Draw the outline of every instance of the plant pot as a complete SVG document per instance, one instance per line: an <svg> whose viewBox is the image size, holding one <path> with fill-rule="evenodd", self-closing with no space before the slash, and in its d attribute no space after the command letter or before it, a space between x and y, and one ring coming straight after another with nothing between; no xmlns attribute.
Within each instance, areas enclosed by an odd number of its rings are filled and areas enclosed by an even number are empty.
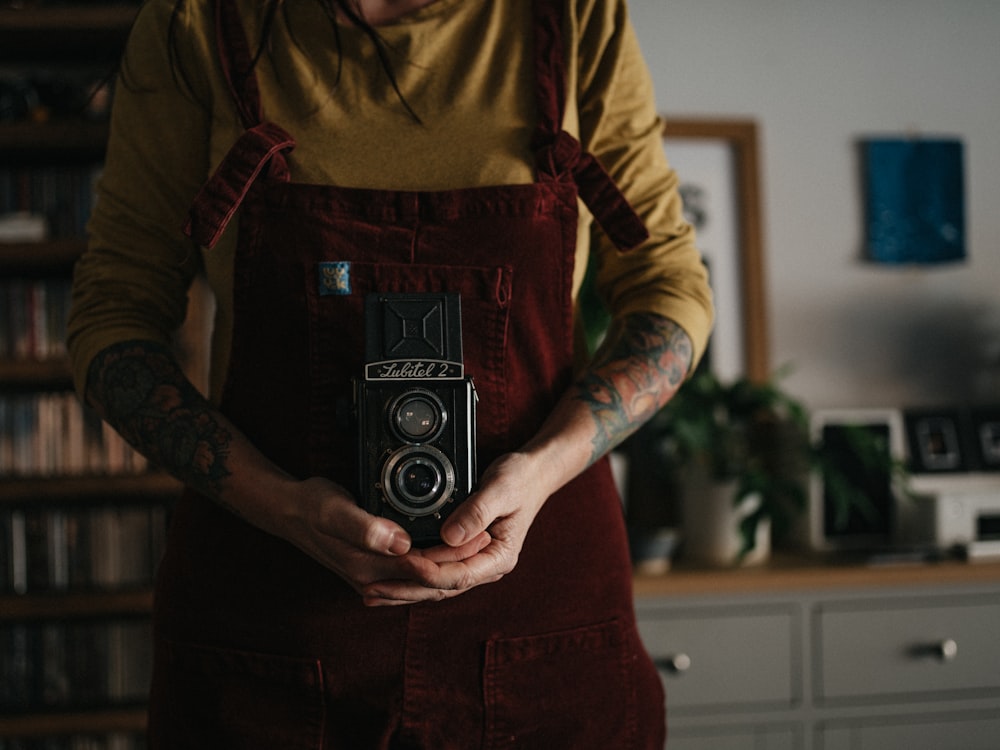
<svg viewBox="0 0 1000 750"><path fill-rule="evenodd" d="M714 567L751 566L765 563L770 558L770 519L764 519L757 525L754 548L742 557L743 539L740 530L741 521L760 506L760 496L753 495L743 498L738 504L734 503L738 482L734 480L721 481L710 478L703 472L690 472L684 484L682 506L683 558L688 562Z"/></svg>

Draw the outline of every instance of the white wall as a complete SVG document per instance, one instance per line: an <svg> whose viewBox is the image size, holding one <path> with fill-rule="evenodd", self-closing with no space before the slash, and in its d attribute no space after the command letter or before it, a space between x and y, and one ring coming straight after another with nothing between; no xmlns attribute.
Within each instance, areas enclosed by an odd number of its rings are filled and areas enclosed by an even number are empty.
<svg viewBox="0 0 1000 750"><path fill-rule="evenodd" d="M668 115L752 117L760 127L766 270L773 368L789 362L795 370L784 384L812 406L898 406L1000 399L1000 1L987 0L630 0L632 16L656 84L659 108ZM864 135L909 133L963 137L966 153L967 262L929 270L876 267L859 261L862 232L856 141Z"/></svg>

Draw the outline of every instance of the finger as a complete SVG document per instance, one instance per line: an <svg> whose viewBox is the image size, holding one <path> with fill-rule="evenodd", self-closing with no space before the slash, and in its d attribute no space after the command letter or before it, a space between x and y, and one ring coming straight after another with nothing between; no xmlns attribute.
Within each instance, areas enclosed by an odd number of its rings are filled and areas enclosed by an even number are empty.
<svg viewBox="0 0 1000 750"><path fill-rule="evenodd" d="M374 516L353 503L336 509L336 519L331 519L331 528L329 533L359 550L368 551L383 555L399 556L408 553L412 547L412 541L406 531L399 525L386 518Z"/></svg>
<svg viewBox="0 0 1000 750"><path fill-rule="evenodd" d="M363 594L367 588L379 582L388 580L414 582L418 585L433 577L437 568L437 564L415 555L406 555L395 557L359 550L342 543L338 543L327 551L328 556L318 558L320 562L326 564L348 582L359 594Z"/></svg>
<svg viewBox="0 0 1000 750"><path fill-rule="evenodd" d="M391 579L379 580L364 588L362 594L366 602L391 603L408 603L437 600L454 596L481 585L498 581L515 566L516 556L502 545L493 542L476 555L461 561L440 563L432 570L423 571L419 578Z"/></svg>
<svg viewBox="0 0 1000 750"><path fill-rule="evenodd" d="M464 579L462 584L454 588L444 588L423 585L411 581L389 580L377 582L365 588L362 592L363 601L368 606L395 606L430 601L439 601L455 597L468 591L477 586L498 581L503 576L497 575L486 578Z"/></svg>
<svg viewBox="0 0 1000 750"><path fill-rule="evenodd" d="M359 577L355 579L355 589L364 596L375 587L382 585L389 591L400 591L408 587L410 591L401 597L397 594L379 595L369 595L364 602L370 606L407 603L441 598L440 594L431 593L435 589L450 592L450 586L444 590L434 584L449 583L440 573L440 564L448 562L458 562L478 553L490 543L490 535L483 533L458 549L443 545L427 549L413 549L410 554L397 558L382 557L375 559L367 555L363 565L358 566Z"/></svg>
<svg viewBox="0 0 1000 750"><path fill-rule="evenodd" d="M492 538L490 534L484 531L474 537L463 545L455 547L444 544L421 550L414 550L414 554L419 555L435 563L455 562L466 559L476 554L490 544Z"/></svg>
<svg viewBox="0 0 1000 750"><path fill-rule="evenodd" d="M455 580L457 571L453 566L477 554L491 542L488 534L482 534L463 547L454 548L443 545L428 549L414 549L408 554L396 558L364 554L363 568L366 584L374 585L393 581L402 586L412 585L416 588L422 588L450 590L460 588L460 581Z"/></svg>
<svg viewBox="0 0 1000 750"><path fill-rule="evenodd" d="M405 606L430 601L440 601L457 596L459 592L449 592L432 589L423 589L415 587L411 593L403 594L403 589L399 589L399 594L394 590L388 589L384 591L380 590L362 591L362 602L367 607L382 607Z"/></svg>

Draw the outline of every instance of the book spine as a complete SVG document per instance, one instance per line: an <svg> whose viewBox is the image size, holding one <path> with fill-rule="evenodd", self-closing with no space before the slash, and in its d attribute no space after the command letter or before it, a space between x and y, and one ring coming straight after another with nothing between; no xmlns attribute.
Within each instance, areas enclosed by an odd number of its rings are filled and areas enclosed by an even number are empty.
<svg viewBox="0 0 1000 750"><path fill-rule="evenodd" d="M16 623L0 628L0 671L5 677L0 683L0 713L84 709L138 705L147 699L151 680L152 638L149 617L96 620L86 619L39 623Z"/></svg>
<svg viewBox="0 0 1000 750"><path fill-rule="evenodd" d="M52 591L76 591L141 589L152 585L156 568L163 553L169 513L163 504L142 505L0 509L0 594L29 594Z"/></svg>

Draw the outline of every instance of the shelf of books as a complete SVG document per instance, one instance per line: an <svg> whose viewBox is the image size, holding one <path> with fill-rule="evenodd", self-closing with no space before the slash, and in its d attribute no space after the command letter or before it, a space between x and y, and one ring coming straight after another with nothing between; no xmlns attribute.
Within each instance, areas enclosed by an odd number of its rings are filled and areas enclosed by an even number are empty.
<svg viewBox="0 0 1000 750"><path fill-rule="evenodd" d="M91 0L0 0L0 465L0 750L137 750L144 747L145 705L151 670L150 630L153 576L163 548L169 516L181 489L179 483L154 469L76 397L65 342L73 265L84 249L85 227L94 202L94 186L102 167L114 73L139 2ZM207 319L196 295L187 330L178 340L197 383L203 387Z"/></svg>

